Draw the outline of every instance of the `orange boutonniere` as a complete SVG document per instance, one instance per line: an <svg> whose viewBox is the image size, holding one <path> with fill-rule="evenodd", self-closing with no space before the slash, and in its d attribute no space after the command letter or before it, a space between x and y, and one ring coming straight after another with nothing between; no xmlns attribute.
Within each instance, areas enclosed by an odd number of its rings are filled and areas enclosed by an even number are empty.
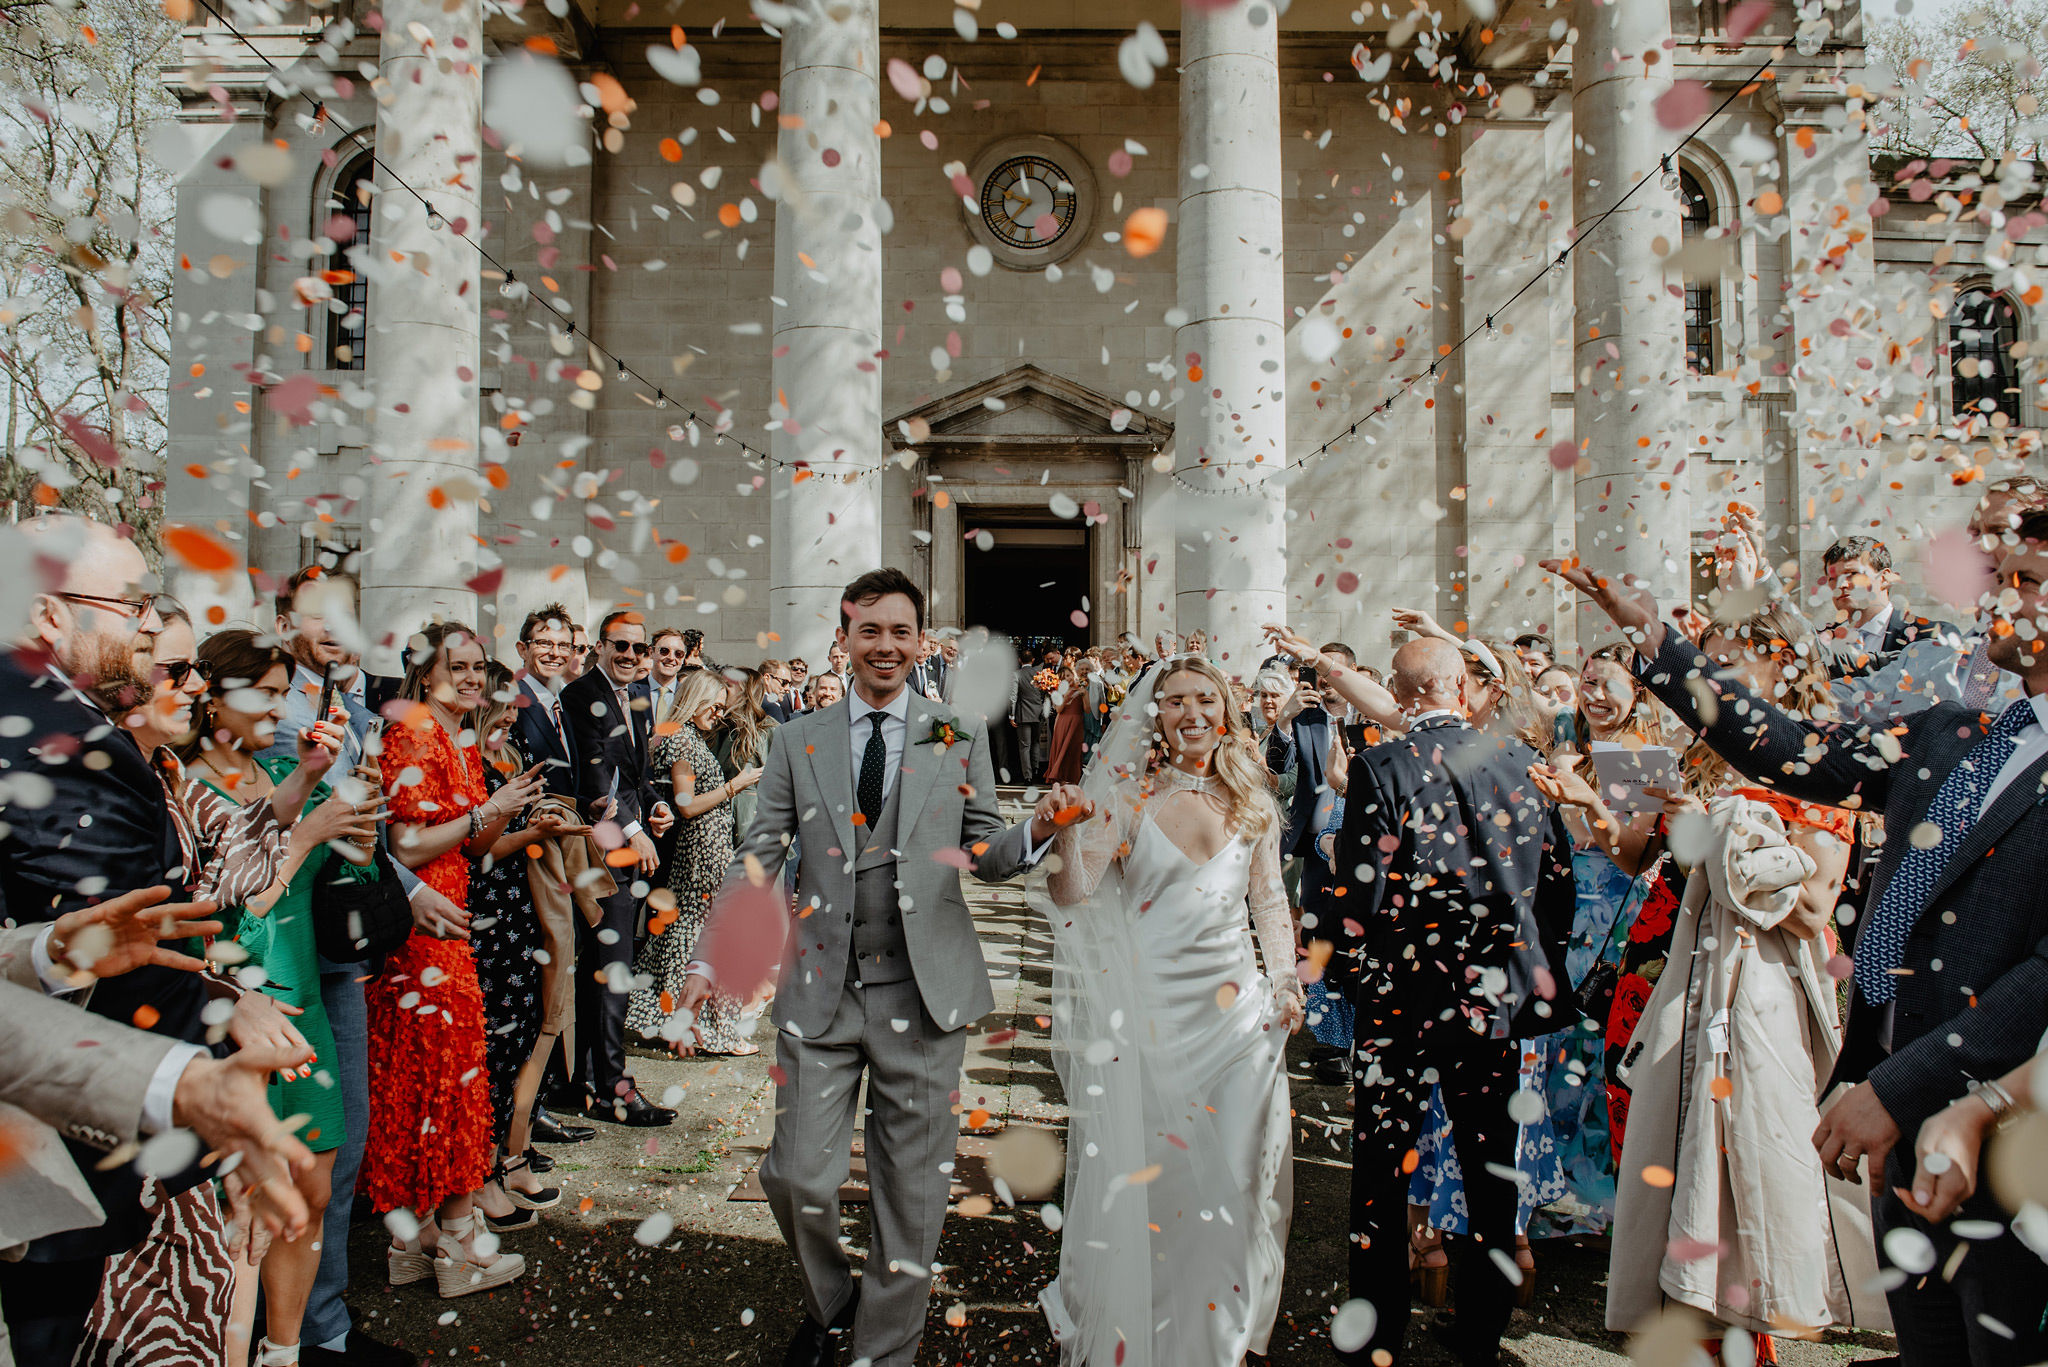
<svg viewBox="0 0 2048 1367"><path fill-rule="evenodd" d="M947 747L967 739L966 735L959 727L957 722L950 718L933 718L930 733L918 743Z"/></svg>

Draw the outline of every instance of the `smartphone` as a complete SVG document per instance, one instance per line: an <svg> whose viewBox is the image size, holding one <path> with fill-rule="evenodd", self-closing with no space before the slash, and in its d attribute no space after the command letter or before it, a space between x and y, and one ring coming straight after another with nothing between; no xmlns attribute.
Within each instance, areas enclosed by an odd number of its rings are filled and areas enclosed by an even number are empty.
<svg viewBox="0 0 2048 1367"><path fill-rule="evenodd" d="M321 687L315 717L315 723L328 719L330 710L339 687L333 662L328 662L322 668Z"/></svg>
<svg viewBox="0 0 2048 1367"><path fill-rule="evenodd" d="M1311 665L1300 665L1297 669L1297 677L1299 681L1313 686L1318 683L1318 673L1315 667Z"/></svg>

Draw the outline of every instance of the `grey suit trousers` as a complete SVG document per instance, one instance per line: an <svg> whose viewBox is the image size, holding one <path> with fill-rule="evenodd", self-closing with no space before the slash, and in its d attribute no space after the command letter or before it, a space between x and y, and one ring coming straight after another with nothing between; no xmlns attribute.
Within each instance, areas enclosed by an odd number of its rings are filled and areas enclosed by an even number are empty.
<svg viewBox="0 0 2048 1367"><path fill-rule="evenodd" d="M778 1032L778 1060L787 1080L778 1088L776 1133L759 1172L771 1209L800 1266L807 1309L820 1323L831 1323L852 1293L850 1259L840 1241L840 1188L848 1177L854 1112L864 1071L868 1086L865 1151L871 1196L870 1242L852 1340L853 1357L880 1367L913 1367L923 1331L932 1265L938 1249L950 1186L958 1129L951 1107L965 1055L965 1030L943 1032L926 1013L916 981L860 986L849 983L827 1031L809 1038Z"/></svg>

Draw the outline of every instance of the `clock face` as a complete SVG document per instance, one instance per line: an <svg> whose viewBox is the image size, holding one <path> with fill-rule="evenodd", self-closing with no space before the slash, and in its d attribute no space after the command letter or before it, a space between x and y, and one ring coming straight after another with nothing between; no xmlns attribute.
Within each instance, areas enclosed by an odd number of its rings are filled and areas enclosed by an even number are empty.
<svg viewBox="0 0 2048 1367"><path fill-rule="evenodd" d="M1060 241L1075 223L1078 197L1074 183L1065 171L1044 156L1026 153L1002 161L984 179L980 194L981 217L988 230L1009 247L1025 250L1044 249Z"/></svg>

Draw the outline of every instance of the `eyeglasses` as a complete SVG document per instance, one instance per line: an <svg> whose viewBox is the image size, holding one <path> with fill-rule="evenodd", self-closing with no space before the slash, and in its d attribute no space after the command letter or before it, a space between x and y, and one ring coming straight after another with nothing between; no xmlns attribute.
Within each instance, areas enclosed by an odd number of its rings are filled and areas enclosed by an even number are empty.
<svg viewBox="0 0 2048 1367"><path fill-rule="evenodd" d="M574 652L574 647L568 643L534 640L525 643L534 654L541 655L567 655Z"/></svg>
<svg viewBox="0 0 2048 1367"><path fill-rule="evenodd" d="M188 660L179 660L160 665L173 687L182 687L190 676L196 673L201 681L210 681L213 675L213 666L206 661Z"/></svg>
<svg viewBox="0 0 2048 1367"><path fill-rule="evenodd" d="M630 643L606 638L604 643L616 653L645 657L650 654L651 648L646 642Z"/></svg>
<svg viewBox="0 0 2048 1367"><path fill-rule="evenodd" d="M83 594L60 591L55 596L74 601L117 608L138 618L146 618L157 606L162 594L150 593L131 598Z"/></svg>

